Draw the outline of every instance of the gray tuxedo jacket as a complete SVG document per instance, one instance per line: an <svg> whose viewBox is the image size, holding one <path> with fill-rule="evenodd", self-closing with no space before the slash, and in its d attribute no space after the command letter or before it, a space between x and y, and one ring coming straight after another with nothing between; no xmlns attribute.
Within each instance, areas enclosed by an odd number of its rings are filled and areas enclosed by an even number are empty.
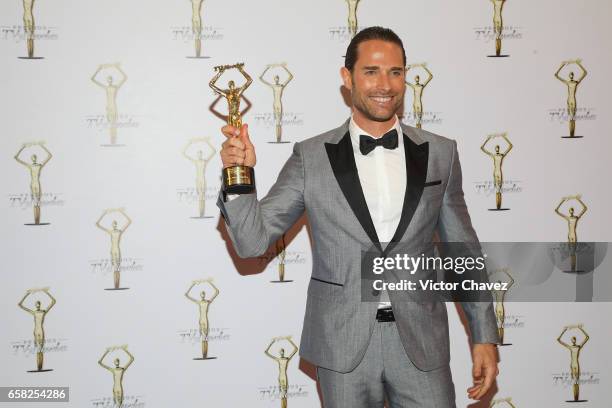
<svg viewBox="0 0 612 408"><path fill-rule="evenodd" d="M378 303L361 301L361 250L380 245L360 184L349 133L348 120L338 128L295 144L292 154L283 167L276 182L264 198L258 200L256 194L245 194L225 203L221 193L217 204L225 220L229 235L239 256L252 257L262 255L305 211L311 228L313 260L312 276L309 283L305 315L299 354L315 365L340 372L349 372L359 364L366 350L374 325ZM430 253L435 233L442 242L477 242L463 195L461 170L455 141L402 124L407 176L403 210L395 235L385 250L390 255L397 243L409 248L414 256ZM406 353L417 368L427 371L449 364L449 338L446 305L441 302L400 302L395 291L389 291L397 326ZM468 321L473 343L498 343L497 324L491 303L463 302L462 306Z"/></svg>

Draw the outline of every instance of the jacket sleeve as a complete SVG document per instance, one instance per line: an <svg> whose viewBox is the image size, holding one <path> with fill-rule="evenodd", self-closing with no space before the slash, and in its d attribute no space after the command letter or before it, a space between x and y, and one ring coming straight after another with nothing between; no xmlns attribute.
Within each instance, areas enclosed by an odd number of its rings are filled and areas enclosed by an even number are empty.
<svg viewBox="0 0 612 408"><path fill-rule="evenodd" d="M462 176L456 141L452 141L452 156L449 177L440 212L437 227L440 239L444 243L451 243L446 248L460 248L459 251L471 251L470 256L476 256L480 254L480 248L477 235L472 226L462 188ZM480 301L474 302L459 302L467 318L473 343L492 343L499 344L496 319L491 301ZM480 275L481 279L486 279L486 269Z"/></svg>
<svg viewBox="0 0 612 408"><path fill-rule="evenodd" d="M300 143L294 143L293 153L284 165L276 181L266 196L258 201L256 192L249 194L243 194L227 202L223 200L222 192L220 192L217 204L225 221L229 235L239 256L244 258L262 255L272 243L276 241L285 231L291 227L304 212L304 169Z"/></svg>

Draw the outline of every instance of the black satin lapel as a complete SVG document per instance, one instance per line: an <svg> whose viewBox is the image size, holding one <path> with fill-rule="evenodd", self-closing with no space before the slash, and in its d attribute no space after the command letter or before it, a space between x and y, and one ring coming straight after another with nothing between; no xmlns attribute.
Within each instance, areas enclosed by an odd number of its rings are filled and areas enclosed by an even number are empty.
<svg viewBox="0 0 612 408"><path fill-rule="evenodd" d="M421 198L427 174L429 151L429 146L428 141L418 145L404 134L403 137L405 153L406 169L406 187L401 217L397 228L391 241L385 249L385 255L400 241L412 219Z"/></svg>
<svg viewBox="0 0 612 408"><path fill-rule="evenodd" d="M328 143L324 143L333 172L340 187L350 207L373 244L382 251L380 244L363 192L362 187L360 183L349 132L348 131L338 144Z"/></svg>

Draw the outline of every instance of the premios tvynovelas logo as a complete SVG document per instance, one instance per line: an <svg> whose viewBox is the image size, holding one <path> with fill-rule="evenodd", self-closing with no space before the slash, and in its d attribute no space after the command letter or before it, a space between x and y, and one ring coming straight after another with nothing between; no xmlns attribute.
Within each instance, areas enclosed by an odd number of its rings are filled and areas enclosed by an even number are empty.
<svg viewBox="0 0 612 408"><path fill-rule="evenodd" d="M194 54L187 56L187 58L210 58L210 56L202 56L202 43L214 40L222 40L223 38L222 28L203 24L202 13L202 7L205 0L191 0L191 25L181 25L171 27L171 32L174 40L179 40L185 42L193 42L194 48Z"/></svg>
<svg viewBox="0 0 612 408"><path fill-rule="evenodd" d="M581 59L577 59L562 61L554 75L557 79L565 85L566 91L566 108L560 107L549 109L548 113L551 121L567 122L569 127L569 134L561 136L561 138L568 139L578 139L583 137L583 135L576 134L576 121L592 120L596 119L595 109L592 107L579 107L577 100L577 93L579 86L583 81L587 75L587 71L583 64ZM580 72L576 75L576 68Z"/></svg>
<svg viewBox="0 0 612 408"><path fill-rule="evenodd" d="M124 377L128 369L133 363L135 359L131 352L128 349L128 344L108 347L104 352L98 361L99 366L107 370L112 376L112 400L110 396L92 399L92 405L97 408L112 408L116 407L125 408L140 408L144 407L144 398L141 396L129 395L125 394L124 387Z"/></svg>
<svg viewBox="0 0 612 408"><path fill-rule="evenodd" d="M216 198L219 191L219 186L215 186L211 188L207 187L206 171L208 163L214 157L217 150L211 142L209 137L204 137L190 139L181 151L184 158L191 162L195 171L195 182L193 187L182 188L177 190L177 196L179 201L187 203L191 205L196 204L197 210L197 216L191 216L195 219L213 218L212 215L206 215L206 200Z"/></svg>
<svg viewBox="0 0 612 408"><path fill-rule="evenodd" d="M493 193L495 194L495 207L488 210L491 211L508 211L510 208L502 206L503 193L513 193L522 191L519 180L505 180L502 167L507 156L514 147L509 138L506 132L493 134L488 135L480 148L482 152L491 158L493 167L492 179L481 181L477 181L474 183L477 192L488 197Z"/></svg>
<svg viewBox="0 0 612 408"><path fill-rule="evenodd" d="M27 169L29 176L30 183L29 188L29 194L24 193L16 194L9 194L9 200L12 207L17 207L26 208L31 206L33 210L33 223L26 223L23 225L34 226L49 225L49 222L41 222L41 207L51 205L63 205L63 200L61 200L59 193L47 192L43 192L41 180L42 171L52 158L53 156L43 141L32 142L24 143L14 156L15 160ZM27 154L30 154L29 158L26 158Z"/></svg>
<svg viewBox="0 0 612 408"><path fill-rule="evenodd" d="M33 336L33 342L27 341L16 341L12 343L13 348L15 352L21 352L29 356L36 354L36 369L27 371L32 373L53 371L53 369L43 367L44 363L44 354L50 351L65 351L66 347L65 340L51 339L46 339L45 322L48 314L56 303L56 299L51 295L49 286L41 288L29 288L19 302L17 306L32 316L34 325Z"/></svg>
<svg viewBox="0 0 612 408"><path fill-rule="evenodd" d="M523 28L518 26L505 24L503 14L506 0L489 0L492 4L492 25L479 26L474 28L474 32L477 40L483 41L488 44L494 40L495 48L495 53L487 55L487 57L509 57L509 54L502 54L502 41L509 40L523 39Z"/></svg>
<svg viewBox="0 0 612 408"><path fill-rule="evenodd" d="M331 40L337 40L343 42L348 42L355 36L357 32L366 27L359 27L358 25L357 12L358 6L361 0L345 0L348 8L347 21L347 26L342 25L329 28L329 32Z"/></svg>
<svg viewBox="0 0 612 408"><path fill-rule="evenodd" d="M93 272L103 272L104 275L112 270L113 276L113 288L105 288L105 290L125 290L130 288L121 286L121 272L128 270L142 270L142 262L137 258L123 258L122 254L121 245L122 239L126 230L132 225L132 220L127 214L125 208L110 208L103 211L95 224L97 228L106 233L110 241L110 258L104 258L89 261Z"/></svg>
<svg viewBox="0 0 612 408"><path fill-rule="evenodd" d="M306 397L308 394L303 385L291 387L289 382L288 369L290 361L298 351L298 347L293 341L291 336L281 336L273 338L267 347L264 352L266 356L273 360L276 364L277 372L277 386L272 386L260 387L259 392L262 399L280 400L280 408L288 408L288 397ZM292 347L287 353L286 347Z"/></svg>
<svg viewBox="0 0 612 408"><path fill-rule="evenodd" d="M418 128L422 128L423 124L429 125L442 123L442 113L424 109L423 100L424 90L433 78L433 75L427 66L427 63L423 62L406 65L406 84L412 91L412 111L403 113L400 118L407 123L413 125ZM426 75L423 81L421 76Z"/></svg>
<svg viewBox="0 0 612 408"><path fill-rule="evenodd" d="M209 354L209 342L216 341L229 340L229 329L212 328L209 322L209 315L210 307L220 293L212 278L205 278L207 279L194 280L185 293L186 298L197 306L198 316L198 330L195 331L191 329L178 331L184 342L189 339L193 343L199 343L201 348L199 357L194 357L193 360L209 360L218 358ZM193 293L197 287L199 292L196 296Z"/></svg>
<svg viewBox="0 0 612 408"><path fill-rule="evenodd" d="M256 113L254 116L255 124L262 125L268 128L274 126L275 132L275 140L268 143L290 143L282 140L283 125L302 125L301 114L293 112L284 112L283 108L282 99L283 93L288 84L292 81L294 77L290 70L287 67L287 63L282 63L268 64L259 77L262 82L271 89L273 98L272 112Z"/></svg>
<svg viewBox="0 0 612 408"><path fill-rule="evenodd" d="M556 385L562 385L565 389L571 385L572 391L572 399L565 400L567 402L587 402L587 399L581 399L580 395L581 391L581 385L592 384L599 384L599 377L598 373L590 371L583 371L579 361L584 347L590 338L582 324L576 324L570 325L564 327L557 339L558 343L568 350L569 358L569 371L565 371L553 374L553 380Z"/></svg>
<svg viewBox="0 0 612 408"><path fill-rule="evenodd" d="M92 82L104 91L106 105L105 106L105 115L99 114L94 114L86 116L85 120L88 127L96 129L100 131L108 131L108 143L101 144L101 146L108 147L121 147L126 145L118 142L118 128L134 128L140 125L135 115L129 114L124 112L120 112L117 101L117 97L120 89L122 89L128 78L126 74L118 62L114 63L100 64L96 70L90 78Z"/></svg>
<svg viewBox="0 0 612 408"><path fill-rule="evenodd" d="M38 24L39 21L45 21L44 18L40 18L35 11L35 0L22 0L10 3L16 6L21 3L23 25L4 25L0 26L0 35L1 39L19 42L25 41L26 56L20 56L17 58L32 60L45 58L40 56L35 55L35 43L39 40L56 40L58 37L58 31L57 27L46 25L46 23L42 25Z"/></svg>

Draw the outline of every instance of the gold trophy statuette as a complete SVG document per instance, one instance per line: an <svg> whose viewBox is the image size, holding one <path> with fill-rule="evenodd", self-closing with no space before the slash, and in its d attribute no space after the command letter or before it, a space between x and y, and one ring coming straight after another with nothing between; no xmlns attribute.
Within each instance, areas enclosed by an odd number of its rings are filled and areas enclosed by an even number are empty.
<svg viewBox="0 0 612 408"><path fill-rule="evenodd" d="M208 85L213 89L215 93L226 98L228 103L228 110L227 123L232 126L239 128L243 127L240 108L240 99L243 93L252 83L252 78L243 70L244 62L231 65L214 66L216 74ZM251 166L237 165L223 168L223 177L224 189L226 193L235 194L245 194L253 192L255 187L254 170ZM236 87L234 81L230 80L227 89L222 89L216 86L216 82L226 70L232 68L237 69L244 77L246 81L241 87Z"/></svg>

